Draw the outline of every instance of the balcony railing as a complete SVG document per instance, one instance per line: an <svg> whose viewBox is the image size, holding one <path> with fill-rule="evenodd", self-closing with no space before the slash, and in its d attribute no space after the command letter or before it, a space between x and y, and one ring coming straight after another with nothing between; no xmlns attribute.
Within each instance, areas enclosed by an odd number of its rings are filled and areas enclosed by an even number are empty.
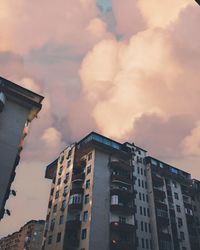
<svg viewBox="0 0 200 250"><path fill-rule="evenodd" d="M78 188L72 188L70 191L70 195L75 194L83 194L84 190L84 189L80 187Z"/></svg>
<svg viewBox="0 0 200 250"><path fill-rule="evenodd" d="M163 181L162 177L159 176L155 174L152 174L152 176L153 186L158 187L163 186L164 185L164 181Z"/></svg>
<svg viewBox="0 0 200 250"><path fill-rule="evenodd" d="M159 200L164 201L166 197L166 195L164 191L157 189L154 188L154 196L156 200Z"/></svg>
<svg viewBox="0 0 200 250"><path fill-rule="evenodd" d="M114 239L115 238L111 239L110 248L112 250L133 250L135 246L134 242L131 240L122 240Z"/></svg>
<svg viewBox="0 0 200 250"><path fill-rule="evenodd" d="M135 226L131 224L118 222L111 222L110 227L110 229L115 231L122 232L131 233L135 231Z"/></svg>
<svg viewBox="0 0 200 250"><path fill-rule="evenodd" d="M119 170L130 171L132 170L132 168L130 164L123 161L111 161L110 163L110 167L113 169Z"/></svg>
<svg viewBox="0 0 200 250"><path fill-rule="evenodd" d="M111 212L118 213L122 214L131 215L135 213L135 208L130 206L117 204L111 204L110 208Z"/></svg>
<svg viewBox="0 0 200 250"><path fill-rule="evenodd" d="M71 203L73 204L69 204L68 207L68 211L72 212L73 211L81 210L82 209L82 205L84 204L80 203Z"/></svg>
<svg viewBox="0 0 200 250"><path fill-rule="evenodd" d="M112 173L111 177L111 181L114 182L119 182L128 184L132 184L132 181L129 176L117 175L113 175Z"/></svg>
<svg viewBox="0 0 200 250"><path fill-rule="evenodd" d="M115 187L113 187L112 189L111 187L110 194L113 195L117 195L123 197L127 199L133 199L135 194L137 193L137 191L133 191L119 188Z"/></svg>
<svg viewBox="0 0 200 250"><path fill-rule="evenodd" d="M74 173L72 176L72 182L79 181L81 182L84 181L85 175L84 173L80 173L76 174Z"/></svg>
<svg viewBox="0 0 200 250"><path fill-rule="evenodd" d="M79 220L70 220L66 222L66 229L69 229L67 228L72 229L80 229L81 225L81 221Z"/></svg>

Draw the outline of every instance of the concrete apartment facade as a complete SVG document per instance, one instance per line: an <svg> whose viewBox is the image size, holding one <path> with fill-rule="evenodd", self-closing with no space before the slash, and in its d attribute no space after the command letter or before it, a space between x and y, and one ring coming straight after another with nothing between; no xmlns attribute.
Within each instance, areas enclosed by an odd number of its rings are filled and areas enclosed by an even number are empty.
<svg viewBox="0 0 200 250"><path fill-rule="evenodd" d="M192 180L190 174L149 156L145 150L131 143L120 143L93 132L80 141L66 148L55 161L47 166L46 173L46 178L52 179L44 236L43 249L48 250L118 250L142 250L146 249L159 250L200 250L200 181Z"/></svg>
<svg viewBox="0 0 200 250"><path fill-rule="evenodd" d="M0 240L0 250L40 250L42 245L43 238L43 234L45 222L44 220L40 220L36 221L37 220L32 220L27 223L18 231L1 239Z"/></svg>
<svg viewBox="0 0 200 250"><path fill-rule="evenodd" d="M9 197L10 193L10 186L14 179L15 175L15 169L18 164L20 160L20 153L23 148L24 139L27 134L29 125L35 117L36 117L42 106L41 104L43 97L39 95L17 85L5 79L0 77L0 150L0 169L2 174L0 176L0 219L2 219L5 211L4 208L6 201Z"/></svg>

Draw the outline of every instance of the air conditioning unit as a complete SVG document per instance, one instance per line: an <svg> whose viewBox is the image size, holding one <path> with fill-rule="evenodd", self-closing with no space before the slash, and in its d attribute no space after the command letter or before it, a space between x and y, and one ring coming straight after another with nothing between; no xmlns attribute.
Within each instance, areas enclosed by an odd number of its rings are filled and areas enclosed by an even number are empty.
<svg viewBox="0 0 200 250"><path fill-rule="evenodd" d="M4 107L6 98L3 92L0 92L0 112L2 112Z"/></svg>

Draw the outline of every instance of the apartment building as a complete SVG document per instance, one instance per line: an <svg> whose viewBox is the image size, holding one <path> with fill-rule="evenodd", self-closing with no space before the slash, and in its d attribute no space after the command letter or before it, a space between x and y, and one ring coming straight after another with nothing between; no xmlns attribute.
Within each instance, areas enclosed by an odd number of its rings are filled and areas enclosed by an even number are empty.
<svg viewBox="0 0 200 250"><path fill-rule="evenodd" d="M1 77L0 78L0 150L0 163L1 161L0 169L2 174L0 176L0 220L2 219L5 213L5 209L4 209L6 201L9 198L11 185L15 177L15 170L20 160L20 153L23 149L24 139L28 132L29 125L39 112L42 106L43 97Z"/></svg>
<svg viewBox="0 0 200 250"><path fill-rule="evenodd" d="M71 145L64 150L55 161L48 165L46 169L46 177L52 180L44 237L43 250L106 250L110 249L127 250L142 250L146 249L159 250L200 250L200 244L200 182L192 179L190 174L161 161L147 155L147 151L137 146L133 143L120 143L93 132L79 142Z"/></svg>
<svg viewBox="0 0 200 250"><path fill-rule="evenodd" d="M62 152L57 160L50 164L47 168L46 177L52 179L52 183L45 228L43 249L54 250L67 249L65 250L77 249L82 250L123 249L130 250L135 249L135 208L134 201L135 193L133 183L133 169L130 152L126 146L96 133L92 132L79 142L71 145Z"/></svg>
<svg viewBox="0 0 200 250"><path fill-rule="evenodd" d="M20 230L8 236L1 239L0 240L0 250L40 250L42 245L43 235L44 228L45 222L44 220L40 220L36 221L37 220L31 220L22 227L21 226Z"/></svg>

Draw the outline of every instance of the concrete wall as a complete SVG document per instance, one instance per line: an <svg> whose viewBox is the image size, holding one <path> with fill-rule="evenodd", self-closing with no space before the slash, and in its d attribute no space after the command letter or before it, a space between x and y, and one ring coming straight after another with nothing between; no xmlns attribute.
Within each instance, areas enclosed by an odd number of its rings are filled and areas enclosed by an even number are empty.
<svg viewBox="0 0 200 250"><path fill-rule="evenodd" d="M110 184L110 174L108 165L109 159L109 155L102 152L95 150L94 178L92 198L92 215L90 229L90 245L89 250L109 250L109 225L110 217L109 219L110 209L110 194L109 190Z"/></svg>
<svg viewBox="0 0 200 250"><path fill-rule="evenodd" d="M3 207L5 194L7 189L10 178L13 171L14 162L16 158L21 137L22 137L23 131L28 114L29 110L16 103L7 100L4 107L3 112L0 113L0 173L0 211Z"/></svg>

